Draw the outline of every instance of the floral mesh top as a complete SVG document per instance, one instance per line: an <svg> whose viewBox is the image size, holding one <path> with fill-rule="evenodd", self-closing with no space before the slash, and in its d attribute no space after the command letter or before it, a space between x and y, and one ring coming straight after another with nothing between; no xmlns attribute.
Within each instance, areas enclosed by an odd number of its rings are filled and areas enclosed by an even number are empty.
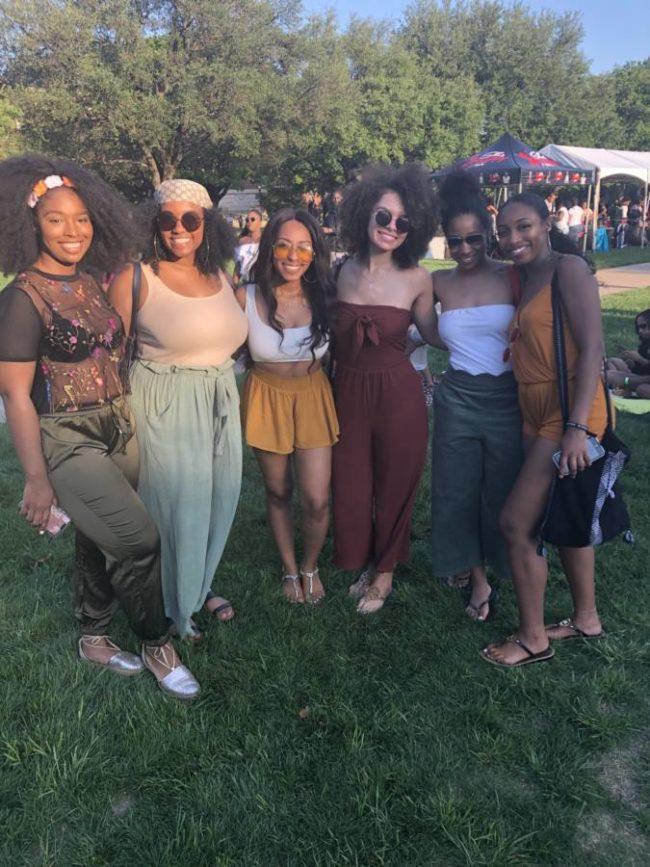
<svg viewBox="0 0 650 867"><path fill-rule="evenodd" d="M17 362L36 361L37 365L31 397L39 414L70 412L100 406L125 392L119 369L124 353L124 335L120 317L110 305L103 291L89 274L81 273L71 277L61 277L30 269L17 276L0 295L0 361Z"/></svg>

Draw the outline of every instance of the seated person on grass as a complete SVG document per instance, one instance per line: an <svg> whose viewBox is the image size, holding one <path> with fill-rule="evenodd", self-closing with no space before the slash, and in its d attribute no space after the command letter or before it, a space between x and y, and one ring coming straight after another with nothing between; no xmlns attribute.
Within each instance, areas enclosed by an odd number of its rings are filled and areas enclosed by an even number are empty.
<svg viewBox="0 0 650 867"><path fill-rule="evenodd" d="M645 376L650 375L650 308L635 316L634 324L639 340L638 350L622 350L617 357L607 358L606 367L609 386L617 386L621 377L615 377L610 382L610 373L619 372L629 375Z"/></svg>

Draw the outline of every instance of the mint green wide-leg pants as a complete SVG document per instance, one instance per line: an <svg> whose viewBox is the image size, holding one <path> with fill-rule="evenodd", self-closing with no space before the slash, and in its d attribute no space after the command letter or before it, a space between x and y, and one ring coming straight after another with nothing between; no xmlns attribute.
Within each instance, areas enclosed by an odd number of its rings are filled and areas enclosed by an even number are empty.
<svg viewBox="0 0 650 867"><path fill-rule="evenodd" d="M131 370L131 406L135 417L140 451L140 471L138 492L159 529L162 546L162 582L166 613L175 622L179 636L190 633L190 617L202 607L218 566L234 519L241 488L242 450L239 397L231 359L219 366L196 367L168 365L137 359Z"/></svg>

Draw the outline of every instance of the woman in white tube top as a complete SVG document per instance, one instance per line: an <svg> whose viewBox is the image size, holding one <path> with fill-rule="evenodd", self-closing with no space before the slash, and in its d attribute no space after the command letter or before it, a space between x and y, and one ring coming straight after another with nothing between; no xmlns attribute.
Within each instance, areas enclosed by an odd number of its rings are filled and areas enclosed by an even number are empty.
<svg viewBox="0 0 650 867"><path fill-rule="evenodd" d="M339 429L330 385L321 365L329 345L328 303L335 293L329 267L329 251L321 228L306 211L285 209L276 213L265 228L253 274L257 283L238 288L237 297L248 319L248 350L253 363L242 394L242 417L246 442L253 448L264 478L268 519L282 562L282 590L291 603L317 603L325 595L318 568L318 559L328 528L332 445L337 441ZM292 497L294 471L297 479L301 503L303 548L299 567L294 544Z"/></svg>
<svg viewBox="0 0 650 867"><path fill-rule="evenodd" d="M522 461L521 422L516 386L508 357L508 329L515 311L510 268L487 257L487 240L490 229L489 216L477 182L471 176L455 172L442 185L442 224L452 258L458 263L455 269L434 274L434 293L442 308L438 324L440 339L449 351L449 366L435 395L432 461L432 557L434 576L443 577L469 571L471 584L466 610L470 618L483 623L494 610L496 599L496 579L509 577L506 547L497 525L501 508L515 480ZM490 565L494 578L487 579L486 566Z"/></svg>

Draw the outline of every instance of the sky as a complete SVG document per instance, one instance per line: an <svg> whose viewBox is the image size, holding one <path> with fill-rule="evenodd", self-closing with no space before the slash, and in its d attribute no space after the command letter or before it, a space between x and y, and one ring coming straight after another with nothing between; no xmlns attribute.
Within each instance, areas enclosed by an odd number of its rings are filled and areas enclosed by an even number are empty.
<svg viewBox="0 0 650 867"><path fill-rule="evenodd" d="M591 0L587 3L576 0L542 0L542 2L530 2L526 4L538 12L545 8L555 12L580 12L585 33L582 46L584 54L591 63L592 72L601 73L630 61L643 60L650 56L650 3L646 0ZM362 17L399 19L409 4L409 0L302 0L306 10L322 13L329 9L334 10L341 24L346 25L352 13Z"/></svg>

